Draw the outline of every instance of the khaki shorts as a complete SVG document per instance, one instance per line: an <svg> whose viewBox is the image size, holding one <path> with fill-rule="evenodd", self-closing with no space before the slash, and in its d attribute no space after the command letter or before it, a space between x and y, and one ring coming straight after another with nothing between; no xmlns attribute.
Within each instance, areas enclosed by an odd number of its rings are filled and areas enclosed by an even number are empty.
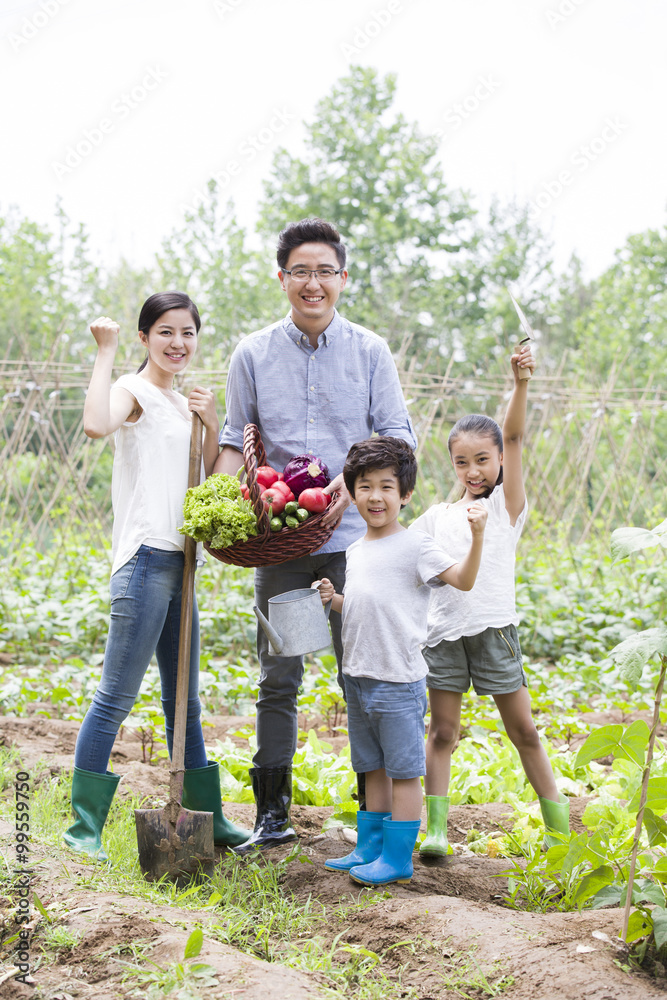
<svg viewBox="0 0 667 1000"><path fill-rule="evenodd" d="M491 627L474 636L464 636L454 641L444 640L434 647L424 647L423 654L429 669L427 680L428 688L460 693L468 692L471 682L477 695L497 695L513 693L528 684L522 663L522 657L517 630L513 624L500 628Z"/></svg>

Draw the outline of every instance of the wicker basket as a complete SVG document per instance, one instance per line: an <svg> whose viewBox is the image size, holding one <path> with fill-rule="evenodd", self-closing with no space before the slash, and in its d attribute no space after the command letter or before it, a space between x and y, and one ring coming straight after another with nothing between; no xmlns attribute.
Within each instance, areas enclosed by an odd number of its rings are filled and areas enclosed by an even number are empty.
<svg viewBox="0 0 667 1000"><path fill-rule="evenodd" d="M247 567L279 564L314 552L326 543L333 533L334 526L321 524L325 512L311 516L297 528L284 528L278 532L271 531L268 515L260 498L262 490L257 482L256 474L258 466L266 465L266 456L257 425L247 424L244 430L243 454L250 499L257 518L258 533L256 537L217 550L204 543L206 550L215 558L225 563Z"/></svg>

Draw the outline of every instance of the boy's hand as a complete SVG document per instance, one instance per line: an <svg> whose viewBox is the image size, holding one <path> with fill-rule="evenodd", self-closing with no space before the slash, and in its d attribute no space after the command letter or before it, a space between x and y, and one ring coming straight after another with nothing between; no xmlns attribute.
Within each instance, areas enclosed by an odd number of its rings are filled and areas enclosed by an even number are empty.
<svg viewBox="0 0 667 1000"><path fill-rule="evenodd" d="M120 326L109 317L100 317L93 322L90 327L91 331L99 349L109 349L115 351L118 345Z"/></svg>
<svg viewBox="0 0 667 1000"><path fill-rule="evenodd" d="M330 602L335 595L335 590L333 585L329 579L323 578L320 584L319 590L323 606Z"/></svg>
<svg viewBox="0 0 667 1000"><path fill-rule="evenodd" d="M520 370L529 373L527 377L524 373L523 378L529 377L534 373L536 365L532 352L530 342L518 345L516 352L511 357L511 361L513 373L516 380L521 379Z"/></svg>
<svg viewBox="0 0 667 1000"><path fill-rule="evenodd" d="M468 521L473 536L483 536L488 514L487 508L479 502L474 502L467 507Z"/></svg>

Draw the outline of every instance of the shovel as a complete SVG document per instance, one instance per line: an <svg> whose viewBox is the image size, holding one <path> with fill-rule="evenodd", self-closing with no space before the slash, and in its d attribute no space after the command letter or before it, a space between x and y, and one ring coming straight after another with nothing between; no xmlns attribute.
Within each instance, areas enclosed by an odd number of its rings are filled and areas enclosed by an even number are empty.
<svg viewBox="0 0 667 1000"><path fill-rule="evenodd" d="M212 874L215 861L213 833L213 816L211 812L190 811L182 807L186 724L190 666L190 651L196 553L196 541L185 535L184 560L174 730L170 776L169 801L163 809L135 810L135 817L140 866L145 878L152 882L165 876L171 881L182 883L197 873ZM188 488L199 485L202 449L202 423L199 415L193 412L190 444Z"/></svg>

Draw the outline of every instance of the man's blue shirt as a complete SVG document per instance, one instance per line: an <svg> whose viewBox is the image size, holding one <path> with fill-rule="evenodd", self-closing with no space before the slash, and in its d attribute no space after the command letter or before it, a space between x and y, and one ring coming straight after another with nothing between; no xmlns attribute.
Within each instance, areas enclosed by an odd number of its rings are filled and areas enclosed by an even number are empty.
<svg viewBox="0 0 667 1000"><path fill-rule="evenodd" d="M396 367L386 342L378 335L344 319L334 309L334 317L314 349L288 316L282 321L245 337L233 352L227 382L225 419L219 442L242 451L244 424L257 423L266 452L268 464L281 471L291 457L310 452L325 461L332 479L341 472L350 446L376 433L401 438L415 449L417 443L404 399ZM318 553L343 551L365 532L365 524L353 506L347 509L340 525Z"/></svg>

